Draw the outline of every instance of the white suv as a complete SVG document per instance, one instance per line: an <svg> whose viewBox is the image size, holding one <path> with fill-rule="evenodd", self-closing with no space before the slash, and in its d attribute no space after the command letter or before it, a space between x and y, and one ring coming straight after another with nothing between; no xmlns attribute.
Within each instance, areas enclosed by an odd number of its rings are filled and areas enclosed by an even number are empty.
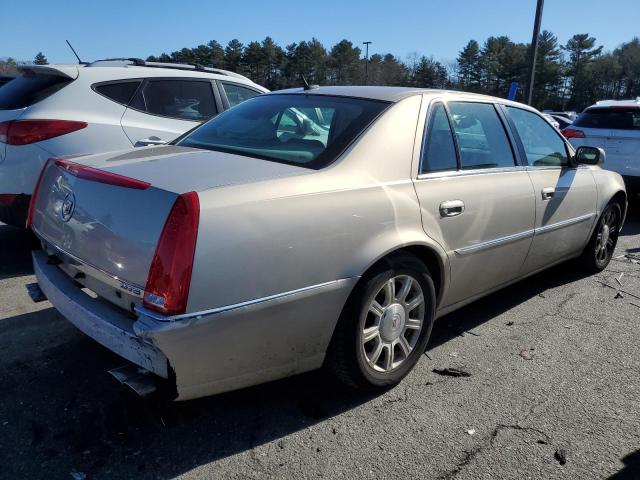
<svg viewBox="0 0 640 480"><path fill-rule="evenodd" d="M109 59L81 65L24 66L21 76L0 87L0 221L23 227L30 197L42 166L49 157L95 153L169 142L202 122L247 99L268 91L247 78L236 73L194 65L152 63L137 59Z"/></svg>
<svg viewBox="0 0 640 480"><path fill-rule="evenodd" d="M628 192L640 193L640 97L635 100L613 101L614 100L600 101L584 110L570 126L564 129L563 133L574 147L584 146L603 147L606 152L606 161L603 168L617 172L623 176Z"/></svg>

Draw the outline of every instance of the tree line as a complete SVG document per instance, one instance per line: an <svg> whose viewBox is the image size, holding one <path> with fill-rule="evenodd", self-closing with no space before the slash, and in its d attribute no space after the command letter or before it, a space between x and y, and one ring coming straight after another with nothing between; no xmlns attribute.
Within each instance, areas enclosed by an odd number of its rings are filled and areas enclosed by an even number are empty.
<svg viewBox="0 0 640 480"><path fill-rule="evenodd" d="M250 77L253 81L273 90L302 85L303 75L308 82L323 85L340 85L363 84L455 89L506 97L512 82L518 82L520 86L516 100L525 101L525 88L530 62L530 44L513 42L506 36L491 36L481 44L475 40L470 40L459 53L456 60L446 64L433 58L412 53L402 60L390 53L385 54L373 53L367 62L360 47L345 38L328 49L316 38L280 47L271 37L245 44L234 38L224 47L216 40L194 47L147 57L146 61L192 63L234 71ZM611 51L605 51L590 34L576 34L562 46L554 34L546 30L540 33L537 59L533 105L540 109L567 110L580 110L600 99L636 98L640 96L640 39L636 37ZM16 61L0 62L0 72L15 67ZM47 64L47 58L39 51L32 63Z"/></svg>

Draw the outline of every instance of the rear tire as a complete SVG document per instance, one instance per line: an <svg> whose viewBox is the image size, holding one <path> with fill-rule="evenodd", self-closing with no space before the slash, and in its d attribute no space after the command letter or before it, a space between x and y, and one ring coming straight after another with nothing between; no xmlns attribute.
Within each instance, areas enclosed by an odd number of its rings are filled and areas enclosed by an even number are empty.
<svg viewBox="0 0 640 480"><path fill-rule="evenodd" d="M384 259L361 279L348 300L339 320L327 353L325 365L343 382L359 390L368 391L383 389L396 385L411 371L425 350L434 322L436 301L434 284L426 266L411 254L397 254Z"/></svg>
<svg viewBox="0 0 640 480"><path fill-rule="evenodd" d="M622 216L622 210L619 203L612 201L606 206L601 215L589 241L578 261L583 270L588 273L598 273L605 269L608 265L613 255L617 243Z"/></svg>

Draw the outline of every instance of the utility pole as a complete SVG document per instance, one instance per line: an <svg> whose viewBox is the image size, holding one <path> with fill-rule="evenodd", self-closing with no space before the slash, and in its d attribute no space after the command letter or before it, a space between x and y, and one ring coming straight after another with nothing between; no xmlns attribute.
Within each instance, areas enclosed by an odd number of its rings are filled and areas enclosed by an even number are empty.
<svg viewBox="0 0 640 480"><path fill-rule="evenodd" d="M527 87L527 104L530 105L532 104L535 75L536 62L539 39L539 35L544 2L544 0L537 0L537 4L530 53L530 60L531 62L529 76Z"/></svg>
<svg viewBox="0 0 640 480"><path fill-rule="evenodd" d="M366 46L365 63L365 85L369 84L368 83L368 72L369 54L368 56L369 45L373 42L369 41L366 41L362 43Z"/></svg>

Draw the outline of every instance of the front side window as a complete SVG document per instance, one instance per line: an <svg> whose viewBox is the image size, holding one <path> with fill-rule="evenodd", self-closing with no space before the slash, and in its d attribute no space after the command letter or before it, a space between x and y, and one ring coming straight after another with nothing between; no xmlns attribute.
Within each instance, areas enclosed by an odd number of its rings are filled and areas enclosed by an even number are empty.
<svg viewBox="0 0 640 480"><path fill-rule="evenodd" d="M230 107L236 106L240 103L256 96L260 94L260 93L252 89L240 86L236 84L222 82L222 85L225 91Z"/></svg>
<svg viewBox="0 0 640 480"><path fill-rule="evenodd" d="M379 101L321 95L273 94L253 98L217 116L179 141L176 145L225 152L316 169L322 168L335 160L343 150L390 104ZM318 123L304 113L309 109L319 109L331 119L329 125Z"/></svg>
<svg viewBox="0 0 640 480"><path fill-rule="evenodd" d="M205 81L169 80L150 80L143 88L141 94L137 95L131 104L132 107L156 115L192 121L200 121L208 119L217 114L211 82Z"/></svg>
<svg viewBox="0 0 640 480"><path fill-rule="evenodd" d="M515 159L503 125L493 105L484 103L456 102L450 102L448 105L460 153L460 169L471 169L494 168L503 167L514 167Z"/></svg>
<svg viewBox="0 0 640 480"><path fill-rule="evenodd" d="M515 107L508 106L506 109L515 126L523 145L528 164L534 166L567 166L569 163L566 146L564 142L554 128L545 120L540 116L530 111Z"/></svg>
<svg viewBox="0 0 640 480"><path fill-rule="evenodd" d="M438 103L433 107L426 133L423 140L421 166L421 173L435 172L440 171L457 169L457 162L456 151L452 133L446 111L442 103Z"/></svg>

